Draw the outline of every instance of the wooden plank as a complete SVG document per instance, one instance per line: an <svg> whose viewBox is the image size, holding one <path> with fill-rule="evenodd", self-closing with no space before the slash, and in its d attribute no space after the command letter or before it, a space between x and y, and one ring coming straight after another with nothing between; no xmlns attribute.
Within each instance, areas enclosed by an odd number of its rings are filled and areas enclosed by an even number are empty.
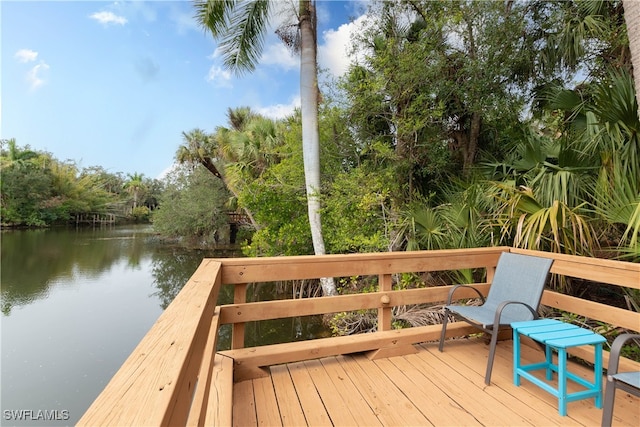
<svg viewBox="0 0 640 427"><path fill-rule="evenodd" d="M252 379L235 384L233 388L233 426L242 427L258 425L257 419L255 398Z"/></svg>
<svg viewBox="0 0 640 427"><path fill-rule="evenodd" d="M380 368L407 397L424 415L432 425L438 426L445 425L472 426L481 425L474 417L432 383L423 373L419 372L403 357L395 357L391 359L375 360L375 362Z"/></svg>
<svg viewBox="0 0 640 427"><path fill-rule="evenodd" d="M252 377L258 367L267 366L344 354L387 348L400 347L420 342L440 339L441 325L429 325L431 326L417 327L388 331L320 339L290 343L270 345L247 349L230 350L219 353L235 359L235 370L234 375L235 381L242 381ZM478 329L470 326L463 322L453 322L447 326L447 337L460 336L472 333L477 333Z"/></svg>
<svg viewBox="0 0 640 427"><path fill-rule="evenodd" d="M281 418L283 426L297 426L306 425L306 420L301 406L292 380L288 369L286 365L272 366L270 370Z"/></svg>
<svg viewBox="0 0 640 427"><path fill-rule="evenodd" d="M231 349L235 349L244 348L245 334L245 323L239 323L232 326ZM234 288L234 303L235 305L246 303L247 283L237 284ZM229 323L222 320L222 324Z"/></svg>
<svg viewBox="0 0 640 427"><path fill-rule="evenodd" d="M541 304L564 310L592 319L599 320L637 332L640 331L640 313L611 306L547 290L543 294Z"/></svg>
<svg viewBox="0 0 640 427"><path fill-rule="evenodd" d="M386 331L392 329L392 316L393 318L392 309L393 307L390 303L390 297L386 294L392 290L392 276L389 274L379 275L379 293L381 293L380 302L378 308L378 331Z"/></svg>
<svg viewBox="0 0 640 427"><path fill-rule="evenodd" d="M308 425L313 426L328 426L332 425L331 420L312 380L303 362L289 363L287 367L296 390L297 395Z"/></svg>
<svg viewBox="0 0 640 427"><path fill-rule="evenodd" d="M280 300L238 304L225 305L221 307L221 324L255 321L290 317L305 316L339 312L366 309L380 308L384 306L395 306L430 303L437 303L445 301L449 292L450 286L438 286L428 288L348 295L299 299ZM456 299L471 298L478 296L474 291L464 288L455 293ZM474 284L473 286L483 294L487 294L490 284ZM389 304L383 304L382 300L383 295L389 298Z"/></svg>
<svg viewBox="0 0 640 427"><path fill-rule="evenodd" d="M204 260L179 294L159 318L80 420L77 425L166 425L175 421L180 424L185 424L204 349L220 286L219 276L221 264L211 260Z"/></svg>
<svg viewBox="0 0 640 427"><path fill-rule="evenodd" d="M575 401L568 403L568 412L567 417L560 418L569 418L576 421L579 425L588 425L592 424L594 419L600 421L602 410L595 407L593 398ZM554 414L557 414L558 403L558 399L545 392L540 393L540 388L524 379L521 383L521 387L514 387L515 390L529 389L531 393L536 393L536 397L541 401L545 402L554 409ZM594 379L593 367L570 361L568 363L568 370L574 374L584 379L592 382ZM544 355L541 349L537 348L529 348L521 347L522 356L525 363L534 363L544 361ZM568 381L567 386L569 392L573 392L584 390L584 387L578 385L572 381ZM511 362L509 366L512 366L512 357L511 351L507 351L498 356L509 360L505 363ZM539 379L546 381L543 372L541 371L535 373ZM553 379L550 383L557 388L557 375ZM507 343L510 345L504 350L509 350L512 343ZM607 381L603 377L603 384ZM590 353L593 354L593 346Z"/></svg>
<svg viewBox="0 0 640 427"><path fill-rule="evenodd" d="M377 416L361 394L359 386L355 385L338 361L333 357L329 358L324 358L320 360L327 374L332 381L335 389L360 425L372 426L381 425L381 423Z"/></svg>
<svg viewBox="0 0 640 427"><path fill-rule="evenodd" d="M360 391L383 425L401 425L406 426L429 425L428 419L414 406L406 403L406 396L390 382L376 364L363 356L339 356L338 359L346 372L358 383Z"/></svg>
<svg viewBox="0 0 640 427"><path fill-rule="evenodd" d="M640 289L640 264L628 262L581 256L552 253L540 251L535 251L511 248L509 252L519 253L554 259L554 262L551 268L552 273L564 275L593 281L638 289Z"/></svg>
<svg viewBox="0 0 640 427"><path fill-rule="evenodd" d="M347 404L338 393L336 393L334 384L328 375L322 364L319 360L304 361L305 366L331 419L332 425L358 425L358 421L351 412Z"/></svg>
<svg viewBox="0 0 640 427"><path fill-rule="evenodd" d="M534 425L579 425L575 420L559 415L557 409L557 398L555 406L552 399L542 406L538 395L529 393L520 388L513 385L513 366L512 361L501 358L500 356L511 355L511 347L505 343L500 343L494 364L491 387L484 384L485 371L488 355L488 347L477 342L479 340L453 340L444 352L440 353L434 345L422 345L421 347L447 365L448 369L452 369L480 389L500 402L508 402L508 407ZM478 355L484 353L484 358ZM419 355L425 355L422 351Z"/></svg>
<svg viewBox="0 0 640 427"><path fill-rule="evenodd" d="M474 384L468 382L464 376L452 370L438 358L434 356L429 352L423 352L419 354L403 356L427 377L466 410L473 414L481 424L492 425L498 420L504 425L516 425L520 426L533 424L499 400L489 396L485 399L479 400L478 396L483 393L483 389Z"/></svg>
<svg viewBox="0 0 640 427"><path fill-rule="evenodd" d="M212 426L231 426L233 419L233 360L227 357L220 355L215 355L214 368L213 367L211 386L206 407L206 412L205 425Z"/></svg>
<svg viewBox="0 0 640 427"><path fill-rule="evenodd" d="M252 380L255 398L256 414L259 425L272 426L283 426L276 397L273 383L271 377L265 377Z"/></svg>
<svg viewBox="0 0 640 427"><path fill-rule="evenodd" d="M398 356L409 354L414 354L418 352L414 345L407 345L401 346L387 348L383 348L364 353L368 359L373 360Z"/></svg>
<svg viewBox="0 0 640 427"><path fill-rule="evenodd" d="M352 380L335 357L319 359L334 384L334 386L347 405L350 411L356 419L358 419L360 424L365 425L381 425L380 421L377 416L362 395L360 385L354 384Z"/></svg>
<svg viewBox="0 0 640 427"><path fill-rule="evenodd" d="M483 268L495 266L499 257L502 252L509 251L508 247L483 248L425 251L387 252L338 255L320 255L247 258L222 258L216 260L223 264L222 284L263 282L330 277L362 276L408 272L438 271L471 268Z"/></svg>
<svg viewBox="0 0 640 427"><path fill-rule="evenodd" d="M206 414L207 404L211 387L215 353L217 343L219 319L219 308L216 308L211 323L210 321L209 331L198 375L198 379L196 387L187 420L187 426L204 426Z"/></svg>

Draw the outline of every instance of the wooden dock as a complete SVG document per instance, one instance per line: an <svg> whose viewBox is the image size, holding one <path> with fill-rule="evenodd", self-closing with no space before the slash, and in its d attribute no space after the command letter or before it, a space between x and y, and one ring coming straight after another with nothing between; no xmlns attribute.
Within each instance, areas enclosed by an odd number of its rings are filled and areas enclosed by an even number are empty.
<svg viewBox="0 0 640 427"><path fill-rule="evenodd" d="M513 385L512 351L508 333L499 344L490 387L483 383L489 350L475 330L463 322L452 322L448 328L446 350L441 354L433 342L439 338L441 325L392 329L393 306L436 305L445 300L451 285L412 289L394 289L393 276L402 273L468 269L484 270L484 282L471 284L486 296L501 252L509 251L553 258L551 274L640 290L640 264L499 247L474 249L291 257L205 259L78 423L82 426L129 425L151 426L342 425L599 425L603 411L594 407L593 398L568 404L568 417L559 416L557 398L525 380L519 388ZM248 322L362 310L377 309L377 332L245 348L245 326ZM275 284L280 281L372 275L379 285L376 292L315 298L246 302L249 283ZM639 331L640 313L589 300L588 292L583 299L547 289L542 295L542 306L567 313L569 317L606 325L618 331ZM640 401L618 390L613 424L640 426ZM569 355L588 364L594 361L592 346L570 348ZM219 292L222 285L234 286L234 304L216 306ZM217 349L221 325L231 325L231 349ZM541 362L542 352L533 346L522 351L525 360ZM640 363L622 357L622 370L640 370ZM589 377L589 368L572 362L570 370ZM457 292L458 298L472 298L474 293ZM610 357L604 352L605 368Z"/></svg>
<svg viewBox="0 0 640 427"><path fill-rule="evenodd" d="M415 346L419 351L415 354L372 360L363 354L344 355L272 366L268 377L242 381L233 385L233 426L313 426L346 425L383 426L582 426L599 425L602 411L594 406L594 399L587 399L569 403L566 417L559 416L557 399L525 380L519 388L513 385L511 342L501 343L498 347L491 386L485 386L484 379L488 349L482 339L462 339L448 342L443 353L438 352L437 344L424 344ZM640 426L640 408L637 398L618 392L614 414L614 425L627 426ZM571 362L570 370L593 382L593 370L583 365ZM542 353L538 348L527 347L523 356L530 362L542 360ZM574 384L570 382L570 392L574 389Z"/></svg>
<svg viewBox="0 0 640 427"><path fill-rule="evenodd" d="M113 225L116 223L116 218L115 214L106 214L90 213L85 214L80 214L76 215L71 221L77 225L84 224L90 224L94 226L98 226Z"/></svg>

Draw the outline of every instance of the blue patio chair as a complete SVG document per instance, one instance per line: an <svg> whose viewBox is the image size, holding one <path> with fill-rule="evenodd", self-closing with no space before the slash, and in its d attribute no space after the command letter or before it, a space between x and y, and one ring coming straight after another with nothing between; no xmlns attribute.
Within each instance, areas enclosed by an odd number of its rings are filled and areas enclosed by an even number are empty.
<svg viewBox="0 0 640 427"><path fill-rule="evenodd" d="M493 362L500 328L508 327L512 322L537 319L539 317L537 312L546 281L553 261L552 259L505 252L500 255L491 286L486 299L473 287L466 285L457 285L450 290L444 310L444 315L439 346L439 350L443 352L447 324L450 316L467 322L491 335L489 358L485 378L485 384L490 385ZM481 306L451 305L455 291L464 287L474 289L483 302Z"/></svg>
<svg viewBox="0 0 640 427"><path fill-rule="evenodd" d="M620 352L625 343L632 339L640 339L640 334L632 334L628 333L619 335L612 344L607 372L607 377L603 410L602 423L602 427L610 427L612 422L613 408L616 389L621 389L636 396L640 396L640 371L618 372Z"/></svg>

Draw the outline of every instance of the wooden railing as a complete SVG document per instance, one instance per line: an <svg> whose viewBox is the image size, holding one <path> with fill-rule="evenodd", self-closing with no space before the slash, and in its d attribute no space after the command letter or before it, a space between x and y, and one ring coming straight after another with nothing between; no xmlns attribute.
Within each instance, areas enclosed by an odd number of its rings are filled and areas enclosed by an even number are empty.
<svg viewBox="0 0 640 427"><path fill-rule="evenodd" d="M264 366L355 352L370 352L370 357L384 357L411 351L414 343L435 340L440 336L440 324L396 330L391 329L392 307L415 304L436 304L445 300L450 286L392 291L392 275L400 273L418 273L472 268L486 270L486 282L473 285L486 293L501 252L510 251L554 258L551 273L640 290L640 264L497 247L474 249L364 254L204 260L192 277L80 420L80 425L231 425L233 381L267 375ZM244 325L250 321L323 314L362 309L378 309L378 331L374 333L244 348ZM364 294L246 303L247 284L329 277L372 276L378 276L379 291ZM634 331L640 330L640 313L546 290L541 303L548 306ZM216 352L218 331L221 324L233 324L232 350ZM215 307L218 294L222 284L234 285L234 304ZM461 336L477 331L458 321L447 328L447 336ZM588 361L592 358L585 349L577 348L574 354ZM635 362L627 360L622 364L638 366ZM459 298L472 297L461 292Z"/></svg>
<svg viewBox="0 0 640 427"><path fill-rule="evenodd" d="M85 213L83 214L78 214L73 217L71 221L77 225L82 223L83 224L93 224L93 226L100 225L112 225L116 223L116 218L115 214L107 213L108 214L90 213Z"/></svg>

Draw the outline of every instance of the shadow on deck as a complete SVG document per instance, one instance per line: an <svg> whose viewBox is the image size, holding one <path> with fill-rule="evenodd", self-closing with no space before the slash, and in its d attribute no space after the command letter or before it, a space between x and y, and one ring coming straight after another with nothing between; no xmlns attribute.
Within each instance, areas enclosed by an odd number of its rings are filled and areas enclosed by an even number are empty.
<svg viewBox="0 0 640 427"><path fill-rule="evenodd" d="M520 388L513 385L513 367L511 341L501 342L498 347L491 386L485 386L484 379L488 349L482 339L472 338L449 341L443 353L438 352L437 344L427 343L415 346L419 351L415 354L372 360L361 354L328 357L320 359L270 366L270 376L236 383L233 388L233 426L266 425L272 426L331 425L403 425L408 426L485 425L523 426L528 425L599 425L603 411L594 407L594 398L569 403L567 417L559 416L557 399L524 379ZM619 393L614 411L614 425L640 426L640 410L636 399L625 393ZM590 367L573 362L568 369L588 380L593 381L593 372ZM531 363L542 360L544 355L539 349L525 346L523 353L524 360ZM579 390L576 385L570 382L569 391Z"/></svg>

